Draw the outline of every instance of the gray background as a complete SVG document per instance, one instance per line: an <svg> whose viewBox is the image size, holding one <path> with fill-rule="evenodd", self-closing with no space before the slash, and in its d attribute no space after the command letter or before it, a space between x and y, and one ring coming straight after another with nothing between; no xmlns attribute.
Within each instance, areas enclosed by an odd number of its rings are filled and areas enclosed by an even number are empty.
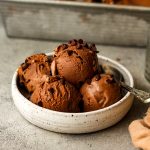
<svg viewBox="0 0 150 150"><path fill-rule="evenodd" d="M48 131L39 128L31 124L24 119L17 110L14 105L11 96L11 82L12 76L15 70L24 60L28 56L34 53L43 52L49 52L53 50L59 43L59 42L31 40L18 39L8 38L5 33L2 22L0 17L0 150L25 150L29 149L36 150L43 150L47 149L56 150L62 149L63 150L81 150L88 149L95 150L99 149L104 150L134 150L128 131L128 126L132 120L142 117L145 113L149 105L145 105L139 102L135 99L134 103L131 109L124 119L114 126L110 128L97 132L89 134L75 135L61 134ZM150 91L150 86L144 78L143 72L144 72L145 49L143 48L114 47L97 45L98 50L99 50L101 55L104 55L118 61L125 66L130 70L134 78L136 87L143 90Z"/></svg>

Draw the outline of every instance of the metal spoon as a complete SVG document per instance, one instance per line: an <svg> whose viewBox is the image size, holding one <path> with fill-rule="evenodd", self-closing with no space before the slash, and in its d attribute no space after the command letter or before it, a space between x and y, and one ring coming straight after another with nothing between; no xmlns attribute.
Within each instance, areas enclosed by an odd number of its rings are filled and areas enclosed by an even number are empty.
<svg viewBox="0 0 150 150"><path fill-rule="evenodd" d="M101 68L102 66L102 71L107 74L113 75L114 77L114 78L119 85L120 83L120 86L131 93L138 98L141 102L146 103L150 103L150 93L140 90L133 88L129 86L123 82L123 77L121 73L115 68L108 65L102 65Z"/></svg>

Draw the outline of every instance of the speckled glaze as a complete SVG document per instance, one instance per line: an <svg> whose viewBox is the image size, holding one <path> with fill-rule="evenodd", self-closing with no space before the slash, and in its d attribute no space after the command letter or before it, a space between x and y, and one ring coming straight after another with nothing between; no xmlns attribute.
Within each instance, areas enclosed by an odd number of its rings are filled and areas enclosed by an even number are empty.
<svg viewBox="0 0 150 150"><path fill-rule="evenodd" d="M54 111L43 108L36 105L31 102L22 95L19 91L17 87L16 81L17 77L17 72L15 72L12 81L12 95L14 102L14 103L19 111L25 119L26 119L33 124L44 129L45 129L56 132L76 134L93 132L107 128L115 124L121 120L124 117L131 107L133 102L133 95L132 95L128 92L121 100L114 104L106 108L94 111L82 113L67 113ZM126 68L115 61L100 55L98 55L99 63L103 63L108 64L116 68L121 72L124 77L126 83L132 87L133 87L134 83L133 82L133 78L129 71ZM51 53L47 55L52 55L52 53Z"/></svg>

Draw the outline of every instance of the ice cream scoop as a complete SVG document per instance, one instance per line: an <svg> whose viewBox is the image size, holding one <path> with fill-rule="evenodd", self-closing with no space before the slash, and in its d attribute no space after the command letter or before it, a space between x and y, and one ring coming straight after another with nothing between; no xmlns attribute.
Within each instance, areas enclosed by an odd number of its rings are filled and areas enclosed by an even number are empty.
<svg viewBox="0 0 150 150"><path fill-rule="evenodd" d="M97 72L98 68L98 61L97 54L95 53L99 52L96 50L95 44L88 45L88 44L81 39L79 40L72 40L67 43L69 44L63 44L59 46L56 48L54 57L55 65L51 65L54 66L55 66L57 71L56 70L54 74L52 73L53 75L57 72L60 76L63 76L66 80L75 85L77 85L84 82L87 79L93 77L93 75Z"/></svg>
<svg viewBox="0 0 150 150"><path fill-rule="evenodd" d="M30 98L31 101L36 104L42 107L53 110L57 111L66 112L78 112L80 111L79 104L81 100L81 96L78 90L72 85L68 82L66 81L62 78L58 76L45 76L44 75L45 79L39 86L37 86Z"/></svg>
<svg viewBox="0 0 150 150"><path fill-rule="evenodd" d="M141 102L146 103L150 103L150 93L145 91L141 90L131 87L124 82L123 81L124 79L121 73L115 68L111 66L104 64L106 65L102 64L104 65L101 65L102 72L106 73L104 74L109 74L113 76L116 82L124 89L128 91L138 98Z"/></svg>
<svg viewBox="0 0 150 150"><path fill-rule="evenodd" d="M85 112L90 111L91 111L103 108L109 106L118 101L121 97L121 90L119 84L117 84L111 75L103 74L98 74L91 79L93 80L87 80L83 85L80 90L81 93L83 97L83 107Z"/></svg>
<svg viewBox="0 0 150 150"><path fill-rule="evenodd" d="M21 84L26 88L29 93L32 93L35 89L36 86L41 82L43 75L50 75L50 73L51 59L49 57L44 54L36 54L31 56L27 58L26 58L25 62L22 64L21 65L18 70L18 74L19 84Z"/></svg>

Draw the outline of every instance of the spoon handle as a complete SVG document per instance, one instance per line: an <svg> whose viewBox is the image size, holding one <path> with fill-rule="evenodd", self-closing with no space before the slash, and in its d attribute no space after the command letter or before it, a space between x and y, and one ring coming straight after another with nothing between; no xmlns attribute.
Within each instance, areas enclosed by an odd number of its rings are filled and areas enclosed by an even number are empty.
<svg viewBox="0 0 150 150"><path fill-rule="evenodd" d="M138 98L138 99L144 103L150 103L150 93L140 90L133 88L129 86L122 82L120 82L120 85L125 89L131 93Z"/></svg>

